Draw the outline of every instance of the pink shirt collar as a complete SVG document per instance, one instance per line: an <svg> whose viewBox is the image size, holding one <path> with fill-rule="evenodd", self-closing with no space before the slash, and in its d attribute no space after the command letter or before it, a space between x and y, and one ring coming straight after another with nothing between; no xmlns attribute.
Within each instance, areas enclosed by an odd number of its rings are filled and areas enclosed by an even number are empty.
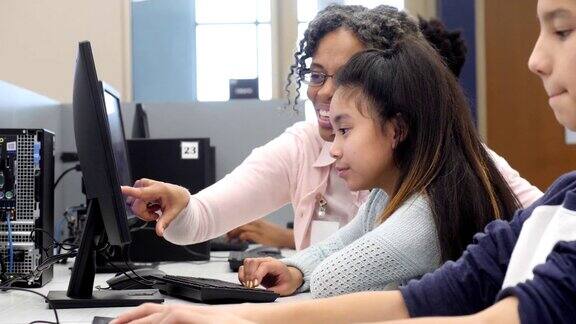
<svg viewBox="0 0 576 324"><path fill-rule="evenodd" d="M335 159L330 156L330 149L332 145L332 143L330 142L324 141L322 148L318 157L315 162L314 161L313 167L319 168L328 166L334 163Z"/></svg>

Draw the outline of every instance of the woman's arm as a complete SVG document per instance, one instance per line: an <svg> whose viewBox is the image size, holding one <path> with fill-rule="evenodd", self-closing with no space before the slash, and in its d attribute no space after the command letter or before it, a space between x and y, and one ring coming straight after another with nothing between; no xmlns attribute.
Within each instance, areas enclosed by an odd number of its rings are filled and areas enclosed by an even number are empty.
<svg viewBox="0 0 576 324"><path fill-rule="evenodd" d="M294 233L292 229L285 228L264 219L259 219L247 224L241 226L227 233L228 238L232 239L237 238L246 241L250 241L269 246L274 246L284 248L295 249Z"/></svg>
<svg viewBox="0 0 576 324"><path fill-rule="evenodd" d="M491 158L512 191L517 196L522 208L528 207L538 199L543 196L543 192L525 179L521 177L518 171L512 168L506 160L490 149L485 145L483 145Z"/></svg>
<svg viewBox="0 0 576 324"><path fill-rule="evenodd" d="M185 210L179 215L165 231L165 239L177 244L194 244L221 235L239 226L264 216L290 202L292 188L298 184L298 171L303 162L302 147L311 144L294 132L287 131L281 135L265 145L254 150L235 170L213 185L190 197L189 203Z"/></svg>

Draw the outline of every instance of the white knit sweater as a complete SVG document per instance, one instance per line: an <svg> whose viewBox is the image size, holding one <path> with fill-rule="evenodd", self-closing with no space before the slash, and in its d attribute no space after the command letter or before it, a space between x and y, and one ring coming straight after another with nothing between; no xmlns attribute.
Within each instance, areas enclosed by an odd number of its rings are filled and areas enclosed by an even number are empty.
<svg viewBox="0 0 576 324"><path fill-rule="evenodd" d="M314 298L331 296L360 291L393 289L412 278L418 277L439 267L441 263L441 258L437 233L428 199L422 195L413 196L401 206L381 224L377 224L377 220L389 200L384 190L376 189L370 193L369 198L360 208L356 216L351 222L323 241L297 253L293 256L283 260L286 264L297 268L303 273L304 283L300 288L300 292L310 290Z"/></svg>

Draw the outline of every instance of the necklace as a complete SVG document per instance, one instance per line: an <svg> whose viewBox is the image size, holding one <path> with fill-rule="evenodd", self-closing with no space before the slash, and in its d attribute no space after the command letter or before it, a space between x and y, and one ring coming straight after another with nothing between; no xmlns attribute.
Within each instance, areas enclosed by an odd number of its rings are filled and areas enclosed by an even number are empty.
<svg viewBox="0 0 576 324"><path fill-rule="evenodd" d="M321 194L317 194L316 196L316 200L318 204L318 209L317 214L318 218L323 218L326 216L327 208L327 202L325 198Z"/></svg>

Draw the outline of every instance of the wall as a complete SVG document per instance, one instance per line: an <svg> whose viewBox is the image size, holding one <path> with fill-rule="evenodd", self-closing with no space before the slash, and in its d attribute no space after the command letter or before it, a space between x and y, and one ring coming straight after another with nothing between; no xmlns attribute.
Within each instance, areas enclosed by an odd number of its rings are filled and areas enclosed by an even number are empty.
<svg viewBox="0 0 576 324"><path fill-rule="evenodd" d="M440 0L405 0L405 10L415 16L419 15L426 19L433 18L438 16L437 11L438 4L436 3Z"/></svg>
<svg viewBox="0 0 576 324"><path fill-rule="evenodd" d="M134 100L141 102L190 102L196 100L196 91L195 44L194 1L186 0L154 1L132 2L132 11L133 17L132 24L133 35L132 40L133 60Z"/></svg>
<svg viewBox="0 0 576 324"><path fill-rule="evenodd" d="M464 90L469 102L472 116L476 122L477 119L477 86L476 63L476 34L475 11L475 2L467 0L437 0L437 11L438 19L442 21L448 30L460 30L467 49L466 59L459 76L459 82Z"/></svg>
<svg viewBox="0 0 576 324"><path fill-rule="evenodd" d="M46 0L23 1L19 0L1 0L0 5L0 79L55 99L61 102L71 102L73 74L78 42L84 40L91 40L99 78L105 80L119 91L125 100L130 100L132 91L131 86L130 11L129 0L100 0L96 1L62 0L55 1Z"/></svg>
<svg viewBox="0 0 576 324"><path fill-rule="evenodd" d="M196 100L196 86L195 47L194 0L149 0L132 2L133 58L134 101L143 102L189 102ZM297 41L297 0L270 0L271 4L272 50L272 98L281 98L285 96L284 89L289 68L294 62L294 53ZM433 18L436 14L436 0L405 0L406 10L415 15ZM318 8L322 9L332 3L344 3L344 0L308 0L318 2Z"/></svg>
<svg viewBox="0 0 576 324"><path fill-rule="evenodd" d="M544 190L561 174L573 170L576 163L576 156L573 145L565 145L564 130L556 121L548 105L548 98L538 77L530 72L527 67L527 62L539 32L538 22L535 16L537 0L509 0L507 1L485 1L485 18L486 94L486 131L488 145L498 153L505 157L511 165L519 171L521 175Z"/></svg>

